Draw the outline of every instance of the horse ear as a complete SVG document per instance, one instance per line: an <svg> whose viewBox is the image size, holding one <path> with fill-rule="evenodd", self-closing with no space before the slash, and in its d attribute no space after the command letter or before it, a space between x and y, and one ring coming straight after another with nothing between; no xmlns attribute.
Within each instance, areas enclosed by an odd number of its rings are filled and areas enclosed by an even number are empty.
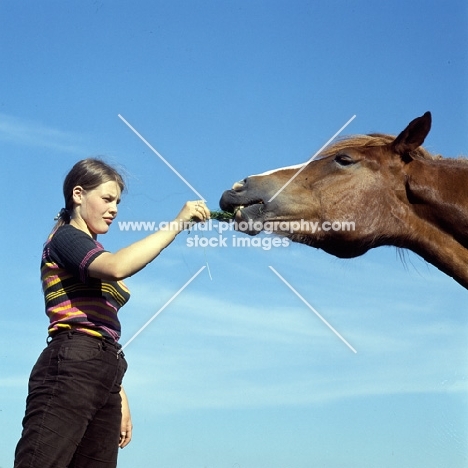
<svg viewBox="0 0 468 468"><path fill-rule="evenodd" d="M408 126L398 135L391 145L392 148L397 154L402 155L407 154L412 151L421 146L430 130L431 126L431 112L427 112L422 116L417 118L410 122Z"/></svg>

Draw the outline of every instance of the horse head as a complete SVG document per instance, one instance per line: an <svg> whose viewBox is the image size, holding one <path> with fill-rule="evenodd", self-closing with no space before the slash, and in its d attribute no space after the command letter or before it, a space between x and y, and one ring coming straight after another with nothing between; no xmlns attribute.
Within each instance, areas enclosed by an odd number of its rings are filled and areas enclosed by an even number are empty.
<svg viewBox="0 0 468 468"><path fill-rule="evenodd" d="M333 255L345 258L355 257L374 247L389 245L411 249L459 281L460 269L464 268L465 287L468 283L468 165L432 155L421 147L431 128L431 114L427 111L423 116L416 118L397 136L382 134L359 135L345 138L329 146L315 159L299 165L282 168L247 177L222 194L220 208L234 214L237 228L250 235L257 235L263 230L287 237L293 241L320 248ZM454 274L452 270L454 256L467 258Z"/></svg>

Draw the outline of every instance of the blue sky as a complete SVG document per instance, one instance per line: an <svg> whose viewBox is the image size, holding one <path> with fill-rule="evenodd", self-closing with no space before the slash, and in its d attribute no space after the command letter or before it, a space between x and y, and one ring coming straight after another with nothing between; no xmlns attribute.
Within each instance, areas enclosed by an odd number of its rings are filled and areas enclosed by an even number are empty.
<svg viewBox="0 0 468 468"><path fill-rule="evenodd" d="M343 133L400 132L410 120L430 109L434 124L424 146L432 152L454 157L468 153L467 38L468 8L465 1L275 1L21 1L0 2L0 83L1 215L3 312L1 316L0 413L0 468L12 466L14 448L20 433L29 372L45 343L47 325L39 281L41 247L62 204L61 187L64 175L78 159L99 154L125 171L129 187L120 207L120 221L162 221L172 219L185 201L197 197L117 116L122 115L216 208L222 192L244 176L308 160L353 114L356 118ZM182 234L154 263L127 281L133 296L121 313L124 344L204 265L204 269L125 350L130 365L125 381L135 426L132 444L120 452L119 467L208 468L462 467L468 465L468 320L465 289L411 253L399 254L394 248L380 248L357 259L341 260L302 245L272 248L188 247L195 231ZM100 240L111 252L140 238L144 233L119 231L117 224ZM272 266L358 351L354 354L268 267Z"/></svg>

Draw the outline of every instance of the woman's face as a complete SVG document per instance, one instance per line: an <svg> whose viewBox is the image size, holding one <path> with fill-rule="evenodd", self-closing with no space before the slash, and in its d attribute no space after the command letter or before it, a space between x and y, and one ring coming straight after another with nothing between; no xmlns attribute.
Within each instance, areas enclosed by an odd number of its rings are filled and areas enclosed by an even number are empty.
<svg viewBox="0 0 468 468"><path fill-rule="evenodd" d="M114 181L109 181L100 185L95 189L86 191L80 186L74 187L73 196L75 207L71 223L76 225L80 229L88 231L93 238L96 238L98 234L106 234L113 220L117 215L118 210L117 206L120 201L120 197L121 193L119 185Z"/></svg>

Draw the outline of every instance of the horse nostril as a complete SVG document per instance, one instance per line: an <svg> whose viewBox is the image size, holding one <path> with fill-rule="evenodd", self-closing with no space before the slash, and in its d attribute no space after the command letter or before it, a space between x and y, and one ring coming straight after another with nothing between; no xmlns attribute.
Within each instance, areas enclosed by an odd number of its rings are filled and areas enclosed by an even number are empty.
<svg viewBox="0 0 468 468"><path fill-rule="evenodd" d="M242 189L245 184L246 179L245 179L242 181L237 182L232 186L232 190L238 190Z"/></svg>

